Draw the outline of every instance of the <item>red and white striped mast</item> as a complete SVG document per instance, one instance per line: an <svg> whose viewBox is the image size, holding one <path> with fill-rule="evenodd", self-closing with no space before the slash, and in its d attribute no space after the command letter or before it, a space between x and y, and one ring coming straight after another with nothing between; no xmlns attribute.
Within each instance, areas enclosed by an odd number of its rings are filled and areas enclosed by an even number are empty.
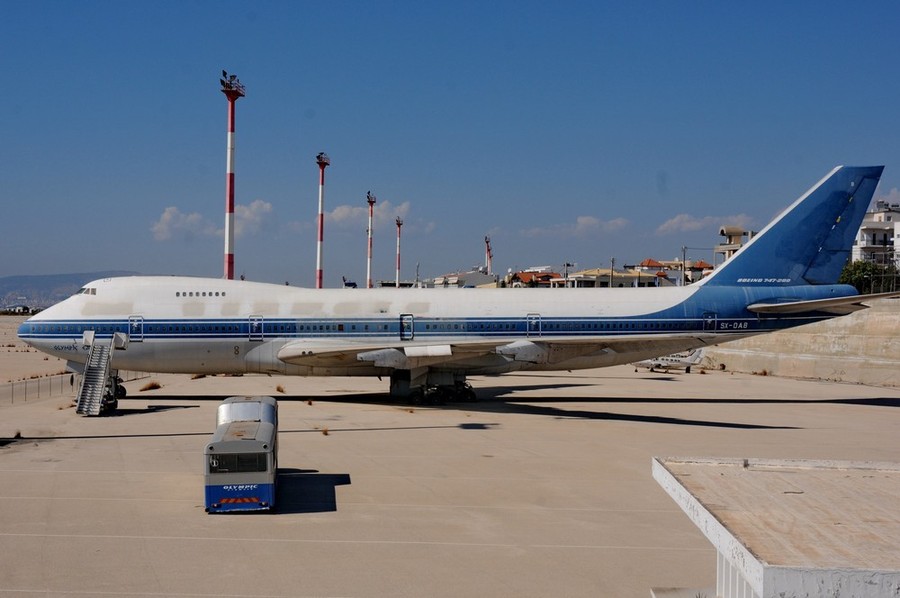
<svg viewBox="0 0 900 598"><path fill-rule="evenodd" d="M228 101L228 120L226 166L226 208L225 231L224 277L230 280L234 278L234 175L235 127L235 105L238 98L245 96L245 88L236 77L223 70L220 82L222 86L221 90L225 95Z"/></svg>
<svg viewBox="0 0 900 598"><path fill-rule="evenodd" d="M403 224L403 220L399 217L396 218L397 234L396 268L395 285L396 289L400 287L400 252L401 232L401 228Z"/></svg>
<svg viewBox="0 0 900 598"><path fill-rule="evenodd" d="M371 271L372 264L373 234L373 222L374 206L376 202L376 197L367 191L368 215L367 240L367 284L366 288L372 288L373 286Z"/></svg>
<svg viewBox="0 0 900 598"><path fill-rule="evenodd" d="M318 208L318 232L317 251L316 274L316 288L319 289L323 288L323 248L324 226L324 190L325 168L330 165L330 158L323 152L321 152L315 157L320 170L319 183Z"/></svg>

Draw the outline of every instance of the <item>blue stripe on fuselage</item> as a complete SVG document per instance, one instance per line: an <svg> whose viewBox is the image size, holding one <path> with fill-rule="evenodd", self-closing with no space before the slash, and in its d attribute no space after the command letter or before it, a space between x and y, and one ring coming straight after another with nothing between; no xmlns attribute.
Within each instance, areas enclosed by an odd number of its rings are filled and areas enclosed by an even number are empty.
<svg viewBox="0 0 900 598"><path fill-rule="evenodd" d="M790 316L760 316L746 310L746 306L758 302L797 301L854 295L856 291L846 285L806 286L789 287L705 287L675 306L649 314L628 317L562 316L540 315L540 330L529 330L529 316L471 317L414 317L414 336L419 339L428 338L531 336L621 336L705 332L762 331L782 329L829 317L831 314L806 314ZM222 340L227 339L256 340L280 338L357 338L394 340L400 336L401 324L399 316L387 318L261 318L262 330L253 329L254 322L248 318L234 319L142 319L142 340ZM29 320L19 326L18 335L24 341L72 340L90 329L99 338L109 338L116 332L129 333L129 317L118 319Z"/></svg>

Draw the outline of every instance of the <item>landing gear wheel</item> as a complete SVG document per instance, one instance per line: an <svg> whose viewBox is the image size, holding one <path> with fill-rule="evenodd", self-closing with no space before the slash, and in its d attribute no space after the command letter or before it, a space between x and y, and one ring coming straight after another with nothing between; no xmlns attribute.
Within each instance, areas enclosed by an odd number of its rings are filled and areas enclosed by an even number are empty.
<svg viewBox="0 0 900 598"><path fill-rule="evenodd" d="M423 404L432 405L443 405L447 399L447 395L442 387L439 386L430 388L425 391Z"/></svg>
<svg viewBox="0 0 900 598"><path fill-rule="evenodd" d="M457 382L455 386L455 393L457 400L464 402L474 402L478 400L474 390L471 385L465 382Z"/></svg>
<svg viewBox="0 0 900 598"><path fill-rule="evenodd" d="M408 396L409 402L413 405L421 405L425 404L425 393L421 387L410 392Z"/></svg>

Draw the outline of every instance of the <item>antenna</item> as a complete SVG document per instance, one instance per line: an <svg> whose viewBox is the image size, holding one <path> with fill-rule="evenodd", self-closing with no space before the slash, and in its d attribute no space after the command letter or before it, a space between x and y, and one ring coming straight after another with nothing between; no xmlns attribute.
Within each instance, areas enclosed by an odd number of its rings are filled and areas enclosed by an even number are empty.
<svg viewBox="0 0 900 598"><path fill-rule="evenodd" d="M368 214L367 241L367 284L366 288L372 288L373 286L371 271L372 262L373 234L373 222L374 206L376 202L376 198L370 191L367 192Z"/></svg>
<svg viewBox="0 0 900 598"><path fill-rule="evenodd" d="M224 69L220 81L221 89L228 101L228 124L226 146L226 203L225 236L224 277L230 281L234 276L234 190L235 106L237 99L245 96L245 89L235 75L229 75Z"/></svg>
<svg viewBox="0 0 900 598"><path fill-rule="evenodd" d="M396 267L395 285L398 289L400 285L400 256L401 228L403 224L403 220L399 217L396 218L397 234L397 244Z"/></svg>
<svg viewBox="0 0 900 598"><path fill-rule="evenodd" d="M316 274L316 288L319 289L323 288L323 248L324 226L324 190L325 168L330 165L330 159L326 153L321 152L315 157L320 170L319 183L318 210L318 232L317 251Z"/></svg>

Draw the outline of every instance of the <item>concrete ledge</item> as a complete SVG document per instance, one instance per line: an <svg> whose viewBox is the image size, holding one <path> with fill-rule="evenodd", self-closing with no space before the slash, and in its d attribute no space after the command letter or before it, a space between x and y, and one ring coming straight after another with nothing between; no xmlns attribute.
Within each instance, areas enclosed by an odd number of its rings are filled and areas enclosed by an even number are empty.
<svg viewBox="0 0 900 598"><path fill-rule="evenodd" d="M871 308L846 316L777 333L753 337L711 348L704 352L703 365L708 368L751 373L764 373L777 376L864 384L900 388L900 300L885 299L873 302Z"/></svg>
<svg viewBox="0 0 900 598"><path fill-rule="evenodd" d="M651 598L715 598L715 587L697 589L675 588L651 588Z"/></svg>
<svg viewBox="0 0 900 598"><path fill-rule="evenodd" d="M724 598L743 597L805 596L874 598L900 595L900 549L894 541L900 528L900 517L893 506L900 491L900 466L894 463L808 460L657 458L652 459L653 476L717 550L717 595Z"/></svg>

